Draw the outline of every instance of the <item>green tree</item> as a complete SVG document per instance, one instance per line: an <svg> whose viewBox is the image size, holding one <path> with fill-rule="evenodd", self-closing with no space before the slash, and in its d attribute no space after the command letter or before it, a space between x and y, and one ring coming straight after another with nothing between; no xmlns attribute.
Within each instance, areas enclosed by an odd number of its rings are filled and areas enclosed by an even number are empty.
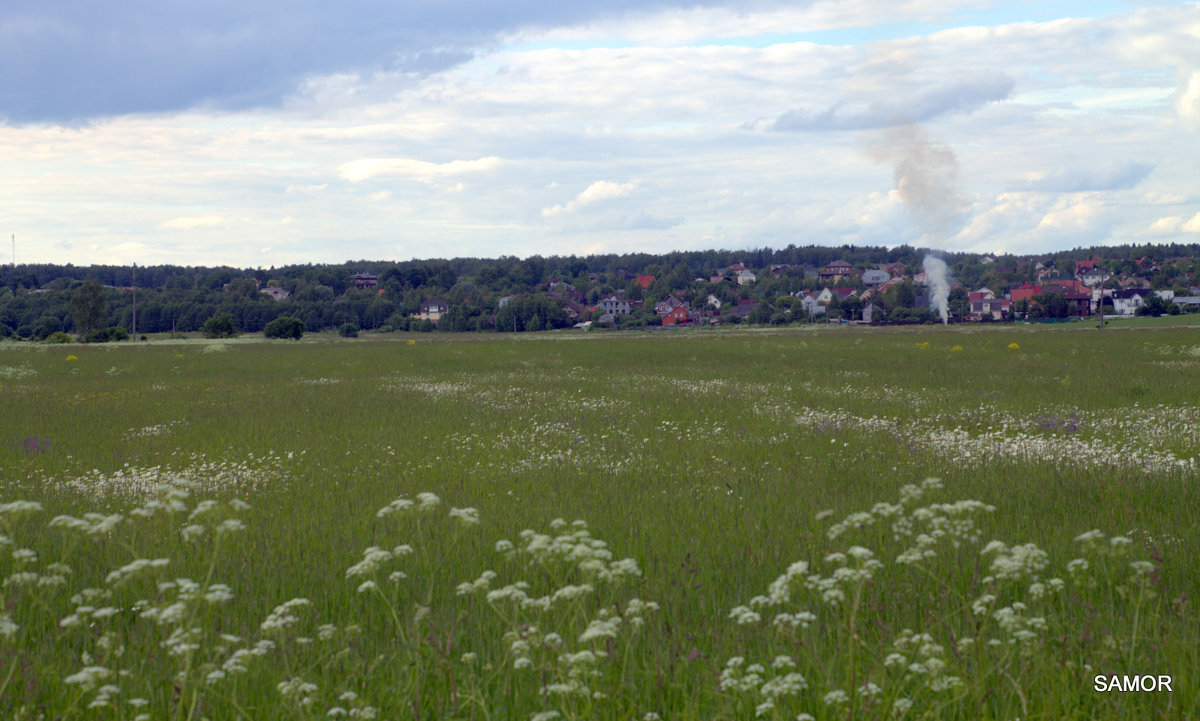
<svg viewBox="0 0 1200 721"><path fill-rule="evenodd" d="M94 280L87 280L76 290L70 302L71 313L75 321L76 330L84 339L93 331L100 328L104 325L106 313L107 292L101 284Z"/></svg>
<svg viewBox="0 0 1200 721"><path fill-rule="evenodd" d="M233 317L231 313L220 313L209 318L204 324L202 328L203 335L207 338L227 338L236 337L237 331L233 322Z"/></svg>
<svg viewBox="0 0 1200 721"><path fill-rule="evenodd" d="M297 339L301 338L305 331L305 322L298 318L287 316L282 316L273 320L266 325L264 329L264 335L268 338Z"/></svg>

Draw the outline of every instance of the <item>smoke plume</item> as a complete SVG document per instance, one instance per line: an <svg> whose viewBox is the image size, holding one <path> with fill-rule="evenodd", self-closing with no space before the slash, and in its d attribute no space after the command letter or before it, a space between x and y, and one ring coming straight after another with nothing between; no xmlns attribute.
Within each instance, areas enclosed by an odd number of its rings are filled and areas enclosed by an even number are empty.
<svg viewBox="0 0 1200 721"><path fill-rule="evenodd" d="M950 288L948 273L948 268L944 261L932 255L926 255L923 260L923 268L926 274L926 285L931 288L930 302L937 310L944 324L948 323L948 299Z"/></svg>
<svg viewBox="0 0 1200 721"><path fill-rule="evenodd" d="M919 126L907 124L887 128L868 150L876 163L888 163L892 165L896 189L914 221L923 232L925 243L940 249L948 237L959 228L969 204L967 199L958 189L958 163L954 152L946 146L931 140ZM944 323L948 323L949 273L943 260L928 254L922 261L931 293L930 299Z"/></svg>
<svg viewBox="0 0 1200 721"><path fill-rule="evenodd" d="M930 139L920 127L910 124L894 126L883 131L878 139L867 149L876 163L891 163L897 192L919 228L936 245L942 244L961 222L969 204L966 198L958 189L958 160L951 149Z"/></svg>

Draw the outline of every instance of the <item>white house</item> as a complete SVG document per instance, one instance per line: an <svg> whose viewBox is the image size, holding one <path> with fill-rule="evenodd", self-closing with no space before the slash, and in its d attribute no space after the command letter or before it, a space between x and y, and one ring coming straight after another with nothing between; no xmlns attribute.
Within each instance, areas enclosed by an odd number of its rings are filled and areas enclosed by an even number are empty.
<svg viewBox="0 0 1200 721"><path fill-rule="evenodd" d="M1131 316L1135 314L1138 308L1144 305L1145 299L1141 292L1135 289L1122 289L1114 292L1112 298L1114 311L1117 315L1126 316Z"/></svg>

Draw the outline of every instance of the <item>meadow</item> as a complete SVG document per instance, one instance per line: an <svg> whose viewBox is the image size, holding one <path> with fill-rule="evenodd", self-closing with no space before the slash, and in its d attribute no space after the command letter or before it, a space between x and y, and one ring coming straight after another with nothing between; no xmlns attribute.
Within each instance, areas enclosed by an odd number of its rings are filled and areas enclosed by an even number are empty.
<svg viewBox="0 0 1200 721"><path fill-rule="evenodd" d="M15 719L809 719L1183 719L1200 717L1200 619L1195 559L1200 558L1200 335L1195 327L1074 328L851 328L472 336L390 334L349 340L160 342L98 346L0 343L0 717ZM1171 675L1171 690L1097 692L1094 678Z"/></svg>

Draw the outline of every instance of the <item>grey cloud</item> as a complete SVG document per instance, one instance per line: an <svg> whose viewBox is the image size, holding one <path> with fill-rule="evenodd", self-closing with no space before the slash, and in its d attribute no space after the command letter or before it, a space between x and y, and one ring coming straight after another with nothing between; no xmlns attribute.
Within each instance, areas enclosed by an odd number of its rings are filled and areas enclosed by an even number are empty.
<svg viewBox="0 0 1200 721"><path fill-rule="evenodd" d="M396 71L423 75L450 67L494 46L498 35L523 28L558 26L625 12L651 10L676 3L668 0L648 4L639 0L605 0L587 3L564 3L557 0L402 0L351 0L336 3L325 0L213 0L184 4L147 0L103 4L85 0L40 3L7 3L0 5L0 119L15 123L85 121L90 118L134 113L174 111L199 106L233 109L276 105L308 76L334 73Z"/></svg>
<svg viewBox="0 0 1200 721"><path fill-rule="evenodd" d="M865 104L842 100L820 111L792 110L784 113L770 126L771 130L786 132L877 129L910 123L918 123L949 113L969 113L988 103L1005 99L1011 94L1015 86L1014 78L1002 72L997 71L957 80L920 92L906 96L875 100Z"/></svg>
<svg viewBox="0 0 1200 721"><path fill-rule="evenodd" d="M1117 190L1128 189L1134 187L1147 177L1154 168L1151 164L1134 161L1112 162L1097 166L1068 168L1059 168L1011 189L1041 192L1075 192Z"/></svg>

